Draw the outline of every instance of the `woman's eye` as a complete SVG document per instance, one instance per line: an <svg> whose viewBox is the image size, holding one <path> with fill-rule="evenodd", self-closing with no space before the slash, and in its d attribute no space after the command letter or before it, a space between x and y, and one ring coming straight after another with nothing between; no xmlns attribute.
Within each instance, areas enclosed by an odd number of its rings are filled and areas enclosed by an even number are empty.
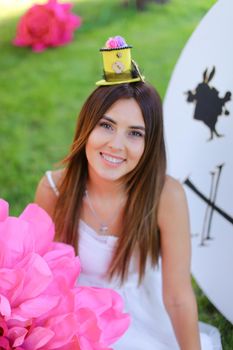
<svg viewBox="0 0 233 350"><path fill-rule="evenodd" d="M99 123L100 127L101 127L105 129L112 130L112 125L109 123L105 122L101 122Z"/></svg>
<svg viewBox="0 0 233 350"><path fill-rule="evenodd" d="M144 137L144 134L141 132L134 130L130 132L130 136L137 137Z"/></svg>

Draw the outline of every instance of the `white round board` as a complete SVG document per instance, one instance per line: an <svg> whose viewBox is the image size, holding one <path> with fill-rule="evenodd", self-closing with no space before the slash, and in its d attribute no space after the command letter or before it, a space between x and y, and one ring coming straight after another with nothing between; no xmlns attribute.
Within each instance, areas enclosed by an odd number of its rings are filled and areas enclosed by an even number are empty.
<svg viewBox="0 0 233 350"><path fill-rule="evenodd" d="M233 57L233 0L219 0L210 10L200 23L185 46L173 72L167 91L164 102L165 135L168 153L168 173L181 181L184 185L189 204L192 240L192 272L196 280L209 299L228 320L233 323L233 186Z"/></svg>

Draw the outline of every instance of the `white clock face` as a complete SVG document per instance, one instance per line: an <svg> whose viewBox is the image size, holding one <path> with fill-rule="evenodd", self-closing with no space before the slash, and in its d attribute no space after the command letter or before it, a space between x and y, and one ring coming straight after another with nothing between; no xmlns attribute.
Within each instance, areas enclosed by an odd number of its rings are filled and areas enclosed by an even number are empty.
<svg viewBox="0 0 233 350"><path fill-rule="evenodd" d="M123 72L125 67L124 68L124 64L120 61L117 61L113 63L112 66L113 71L118 74Z"/></svg>
<svg viewBox="0 0 233 350"><path fill-rule="evenodd" d="M232 77L233 47L232 35L233 29L232 15L233 11L233 0L219 0L211 9L194 32L184 49L173 72L164 102L165 133L168 152L168 173L179 179L184 185L188 200L190 212L192 240L192 273L200 286L210 300L222 313L227 319L233 323L233 310L232 306L233 284L232 272L233 260L232 248L233 244L233 158L232 154L233 144L233 81Z"/></svg>

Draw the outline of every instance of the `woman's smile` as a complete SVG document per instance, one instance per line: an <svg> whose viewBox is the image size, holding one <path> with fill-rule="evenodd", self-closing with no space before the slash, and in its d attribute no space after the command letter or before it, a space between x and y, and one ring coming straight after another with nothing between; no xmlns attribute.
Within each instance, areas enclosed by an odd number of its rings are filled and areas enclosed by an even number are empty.
<svg viewBox="0 0 233 350"><path fill-rule="evenodd" d="M104 152L100 152L100 155L103 160L108 166L115 167L120 166L124 161L125 163L126 159L119 157L114 156L110 154L108 154Z"/></svg>

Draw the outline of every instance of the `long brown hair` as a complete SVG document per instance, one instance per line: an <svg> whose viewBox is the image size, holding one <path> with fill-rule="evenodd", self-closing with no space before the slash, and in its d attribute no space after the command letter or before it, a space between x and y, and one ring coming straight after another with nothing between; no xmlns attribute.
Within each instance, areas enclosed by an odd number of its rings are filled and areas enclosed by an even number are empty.
<svg viewBox="0 0 233 350"><path fill-rule="evenodd" d="M160 242L157 218L159 199L165 181L166 159L163 131L162 107L160 97L154 88L146 82L129 83L110 86L101 86L94 90L88 98L81 109L73 142L70 152L63 162L66 166L64 178L59 188L60 194L57 203L54 217L57 233L57 238L62 241L73 245L78 254L78 227L83 198L87 177L87 161L85 151L85 145L90 134L98 122L113 103L120 99L134 98L140 107L145 123L145 148L142 156L136 167L122 179L125 185L128 196L124 217L123 224L113 258L108 270L110 279L114 274L119 275L122 282L127 278L130 259L135 249L139 249L139 282L141 282L145 273L147 258L149 258L153 266L157 265L160 248Z"/></svg>

